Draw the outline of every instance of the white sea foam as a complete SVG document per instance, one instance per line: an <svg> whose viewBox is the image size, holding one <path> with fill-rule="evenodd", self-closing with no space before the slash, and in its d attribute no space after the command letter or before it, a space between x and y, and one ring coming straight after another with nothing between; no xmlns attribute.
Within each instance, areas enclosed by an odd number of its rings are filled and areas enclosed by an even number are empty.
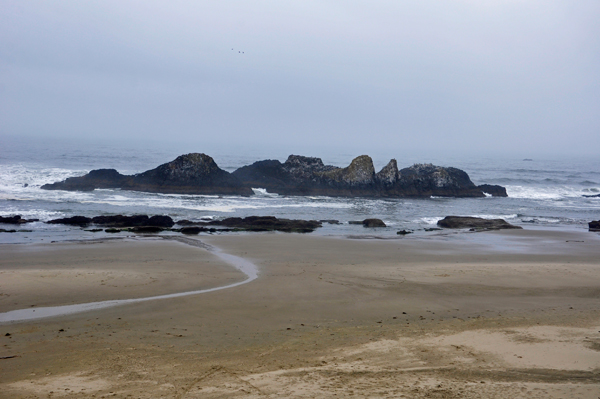
<svg viewBox="0 0 600 399"><path fill-rule="evenodd" d="M551 186L547 187L531 186L506 186L507 193L510 198L525 199L550 200L557 200L567 198L582 197L582 191L580 188L568 186Z"/></svg>
<svg viewBox="0 0 600 399"><path fill-rule="evenodd" d="M275 193L271 193L267 192L267 190L263 188L252 188L253 191L256 196L265 197L278 197L279 195Z"/></svg>

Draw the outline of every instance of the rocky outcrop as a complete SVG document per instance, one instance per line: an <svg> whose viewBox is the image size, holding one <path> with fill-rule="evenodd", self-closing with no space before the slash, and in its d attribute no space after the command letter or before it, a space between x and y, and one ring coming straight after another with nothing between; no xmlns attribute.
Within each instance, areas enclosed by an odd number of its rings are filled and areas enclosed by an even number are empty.
<svg viewBox="0 0 600 399"><path fill-rule="evenodd" d="M446 228L453 228L457 229L464 228L468 228L476 230L488 230L511 229L522 229L522 227L510 224L502 219L486 219L475 217L453 216L448 216L437 222L438 226Z"/></svg>
<svg viewBox="0 0 600 399"><path fill-rule="evenodd" d="M170 216L158 215L150 217L147 215L135 215L131 216L115 215L109 216L98 216L91 218L83 216L76 216L51 220L46 223L52 224L59 224L79 226L86 226L90 224L112 228L128 228L149 227L162 229L171 227L175 224Z"/></svg>
<svg viewBox="0 0 600 399"><path fill-rule="evenodd" d="M43 185L41 189L54 190L81 191L89 191L99 188L164 193L227 195L252 195L252 189L245 186L236 178L229 173L219 168L212 158L206 154L192 153L180 156L173 161L159 166L154 169L135 175L123 175L113 169L105 169L93 170L85 176L69 178L61 182Z"/></svg>
<svg viewBox="0 0 600 399"><path fill-rule="evenodd" d="M600 220L596 221L593 221L588 224L589 226L589 231L600 231Z"/></svg>
<svg viewBox="0 0 600 399"><path fill-rule="evenodd" d="M322 222L311 220L280 219L272 216L250 216L244 218L234 217L221 220L217 220L206 223L208 225L215 225L241 229L249 231L272 231L293 232L306 233L311 232L315 229L322 226Z"/></svg>
<svg viewBox="0 0 600 399"><path fill-rule="evenodd" d="M600 194L597 194L593 195L583 195L583 197L588 198L600 198Z"/></svg>
<svg viewBox="0 0 600 399"><path fill-rule="evenodd" d="M484 190L473 183L464 171L454 168L448 168L426 164L417 164L399 171L396 160L392 159L386 166L376 173L372 160L367 154L355 158L347 168L324 165L321 159L291 155L284 163L274 160L262 161L240 168L232 174L249 187L264 188L269 192L285 195L307 195L385 197L428 197L432 196L485 197ZM495 196L507 196L504 187L485 185L486 191Z"/></svg>
<svg viewBox="0 0 600 399"><path fill-rule="evenodd" d="M459 169L428 164L417 164L399 171L395 158L377 173L370 156L362 155L352 160L349 166L342 168L324 164L320 158L292 155L283 163L277 160L264 160L238 169L231 174L219 168L209 155L194 153L180 156L173 161L136 175L123 175L113 169L94 170L84 176L69 178L61 182L46 184L41 188L52 190L89 191L97 188L185 194L253 195L252 188L265 188L268 192L284 195L313 195L355 197L386 197L390 198L413 197L485 197L484 192L495 196L506 196L506 190L500 186L486 185L476 186L465 172Z"/></svg>
<svg viewBox="0 0 600 399"><path fill-rule="evenodd" d="M58 224L78 226L86 226L91 223L92 219L88 217L82 216L72 216L74 217L62 218L54 219L47 222L49 224Z"/></svg>
<svg viewBox="0 0 600 399"><path fill-rule="evenodd" d="M0 223L3 224L22 224L34 222L39 221L39 219L24 219L19 215L14 215L16 216L12 216L4 217L0 216Z"/></svg>

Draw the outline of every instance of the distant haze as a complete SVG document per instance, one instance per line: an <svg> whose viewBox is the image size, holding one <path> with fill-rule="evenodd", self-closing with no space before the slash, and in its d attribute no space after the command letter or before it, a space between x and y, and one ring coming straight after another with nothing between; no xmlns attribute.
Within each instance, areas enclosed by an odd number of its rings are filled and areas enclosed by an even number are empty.
<svg viewBox="0 0 600 399"><path fill-rule="evenodd" d="M356 154L390 153L523 154L593 154L600 149L600 1L457 0L369 1L40 1L1 0L0 5L0 136L41 136L47 139L83 138L170 141L202 153L214 148L261 148L283 153L321 154L325 151Z"/></svg>

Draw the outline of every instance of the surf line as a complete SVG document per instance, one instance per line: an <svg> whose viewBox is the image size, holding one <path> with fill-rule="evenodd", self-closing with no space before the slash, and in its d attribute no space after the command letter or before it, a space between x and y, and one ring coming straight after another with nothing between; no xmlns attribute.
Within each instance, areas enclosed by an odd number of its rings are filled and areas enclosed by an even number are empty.
<svg viewBox="0 0 600 399"><path fill-rule="evenodd" d="M250 282L254 280L258 277L258 267L249 260L223 252L220 248L209 245L198 240L183 237L163 236L165 237L155 236L164 239L176 241L189 245L202 248L209 251L228 264L245 274L248 277L242 281L223 286L206 289L190 291L139 298L118 300L111 300L78 304L49 307L31 308L15 310L3 313L0 313L0 323L7 323L33 320L37 319L67 315L135 303L157 300L174 298L205 293L236 287Z"/></svg>

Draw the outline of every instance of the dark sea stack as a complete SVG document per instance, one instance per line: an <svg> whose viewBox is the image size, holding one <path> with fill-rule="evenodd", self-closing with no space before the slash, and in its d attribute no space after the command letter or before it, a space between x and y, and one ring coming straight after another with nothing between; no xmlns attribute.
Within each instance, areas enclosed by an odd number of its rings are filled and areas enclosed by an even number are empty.
<svg viewBox="0 0 600 399"><path fill-rule="evenodd" d="M453 229L469 228L479 230L489 230L512 229L522 229L522 227L510 224L502 219L486 219L474 217L456 216L448 216L437 222L437 225L444 228L455 228Z"/></svg>
<svg viewBox="0 0 600 399"><path fill-rule="evenodd" d="M394 187L398 190L399 194L408 197L427 197L431 196L450 197L485 197L483 193L470 179L467 173L459 169L451 167L442 167L431 164L414 164L413 166L399 170L400 179Z"/></svg>
<svg viewBox="0 0 600 399"><path fill-rule="evenodd" d="M123 175L113 169L105 169L93 170L86 175L79 177L73 177L57 183L43 185L41 189L54 190L79 191L91 191L98 188L109 189L123 189L135 191L178 194L236 195L248 196L253 194L251 188L245 186L236 178L229 173L219 168L211 157L204 154L192 153L180 156L173 161L162 165L156 168L133 176Z"/></svg>
<svg viewBox="0 0 600 399"><path fill-rule="evenodd" d="M365 227L370 227L368 228L377 227L387 227L385 223L380 219L372 218L368 219L366 219L362 221L362 225Z"/></svg>
<svg viewBox="0 0 600 399"><path fill-rule="evenodd" d="M213 158L205 154L193 153L177 157L174 161L163 164L154 169L132 176L131 180L122 188L131 190L149 192L186 194L233 195L243 195L247 196L253 194L251 188L246 187L235 177L218 167Z"/></svg>
<svg viewBox="0 0 600 399"><path fill-rule="evenodd" d="M398 181L399 177L399 171L397 166L397 162L395 159L391 159L387 165L378 172L375 176L376 181L385 187L390 187L394 185Z"/></svg>
<svg viewBox="0 0 600 399"><path fill-rule="evenodd" d="M416 164L398 171L397 161L393 159L377 173L374 168L373 161L367 154L354 158L348 167L342 168L324 164L320 158L292 155L283 163L277 160L264 160L239 168L231 174L219 168L212 158L205 154L193 153L180 156L173 161L133 176L123 175L113 169L94 170L84 176L68 178L64 181L43 185L42 189L78 191L89 191L99 188L175 194L237 195L248 196L253 194L252 188L265 188L268 192L283 195L316 195L344 197L369 197L400 198L407 197L426 198L431 196L450 197L485 197L484 192L496 196L506 196L506 190L500 186L486 185L476 186L465 172L459 169L428 164Z"/></svg>
<svg viewBox="0 0 600 399"><path fill-rule="evenodd" d="M84 216L72 216L74 217L64 218L54 219L47 222L49 224L58 224L78 226L86 226L92 222L92 219Z"/></svg>
<svg viewBox="0 0 600 399"><path fill-rule="evenodd" d="M600 231L600 220L596 221L589 222L589 231Z"/></svg>
<svg viewBox="0 0 600 399"><path fill-rule="evenodd" d="M292 177L288 171L283 168L283 164L277 160L262 160L254 163L250 165L244 166L234 171L232 175L240 180L245 186L252 188L265 188L268 192L277 193L282 192L291 182Z"/></svg>
<svg viewBox="0 0 600 399"><path fill-rule="evenodd" d="M99 169L90 171L88 174L80 177L74 177L68 178L64 181L50 184L46 184L41 187L42 189L51 190L80 191L92 191L97 188L106 189L112 189L121 188L130 178L129 176L123 175L114 169Z"/></svg>
<svg viewBox="0 0 600 399"><path fill-rule="evenodd" d="M502 186L496 185L483 184L483 185L476 186L483 192L493 196L494 197L508 197L506 190L506 188Z"/></svg>

